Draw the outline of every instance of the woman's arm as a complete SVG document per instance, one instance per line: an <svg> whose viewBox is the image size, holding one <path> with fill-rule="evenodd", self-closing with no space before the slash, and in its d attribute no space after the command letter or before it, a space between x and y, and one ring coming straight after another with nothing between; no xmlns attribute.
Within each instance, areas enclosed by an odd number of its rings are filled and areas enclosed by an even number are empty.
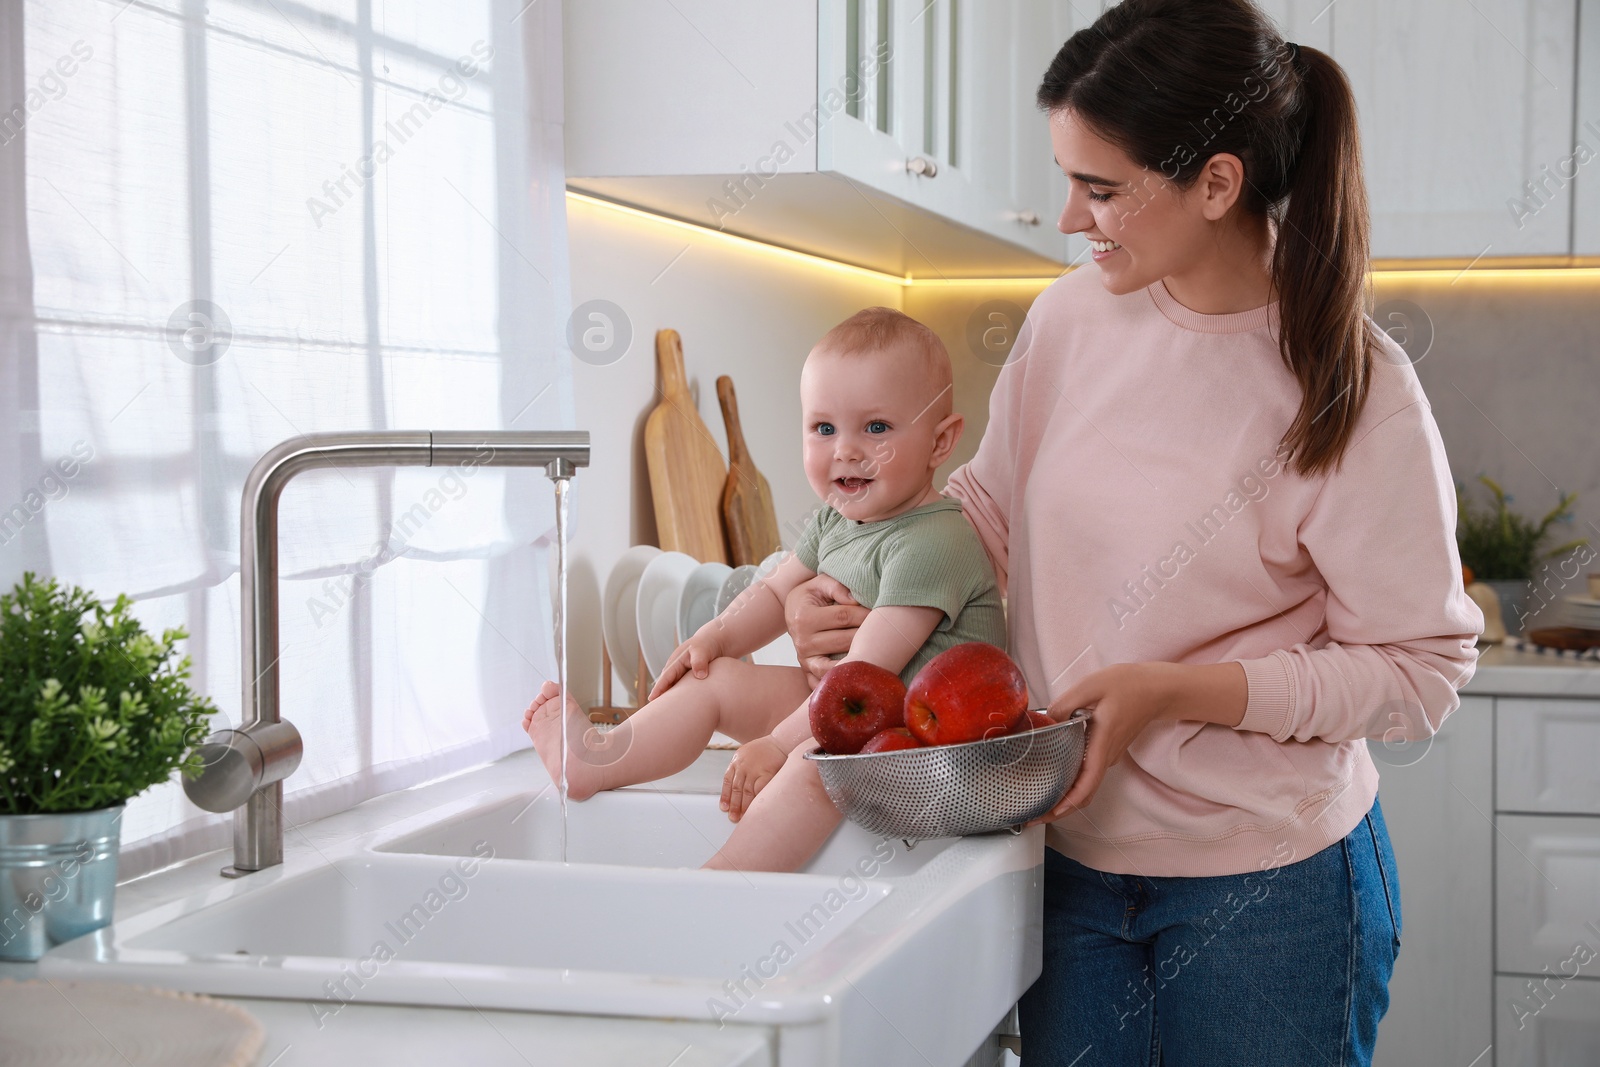
<svg viewBox="0 0 1600 1067"><path fill-rule="evenodd" d="M802 667L806 669L813 684L833 665L833 656L849 651L856 632L869 613L868 609L856 603L845 585L828 575L819 576L796 587L786 600L786 624Z"/></svg>
<svg viewBox="0 0 1600 1067"><path fill-rule="evenodd" d="M986 487L975 458L951 473L943 494L962 503L962 513L975 530L993 566L1000 591L1003 596L1007 591L1009 559L1008 541L1009 533L1009 516L1006 509ZM990 435L985 433L984 444L989 441Z"/></svg>
<svg viewBox="0 0 1600 1067"><path fill-rule="evenodd" d="M1349 448L1338 471L1329 477L1298 532L1326 584L1325 641L1316 647L1307 641L1263 656L1218 664L1116 664L1088 675L1051 703L1050 714L1063 719L1079 706L1093 708L1082 772L1044 822L1087 804L1102 778L1150 721L1174 717L1267 733L1277 741L1356 741L1366 736L1405 742L1431 736L1461 702L1457 692L1473 676L1483 615L1461 586L1461 560L1456 549L1456 495L1434 417L1421 400L1387 417Z"/></svg>
<svg viewBox="0 0 1600 1067"><path fill-rule="evenodd" d="M1481 612L1464 592L1456 540L1456 497L1441 439L1426 403L1421 400L1387 417L1347 450L1341 469L1330 477L1300 528L1300 539L1326 583L1325 643L1303 642L1259 658L1240 661L1248 682L1248 703L1238 729L1265 733L1280 741L1319 739L1338 742L1368 737L1411 740L1429 737L1459 704L1458 689L1472 677L1476 663L1475 641L1484 624Z"/></svg>
<svg viewBox="0 0 1600 1067"><path fill-rule="evenodd" d="M989 399L989 419L973 458L950 474L943 494L961 503L964 516L972 524L990 558L1002 594L1006 593L1009 563L1008 535L1015 492L1016 463L1020 442L1026 430L1021 420L1024 382L1033 334L1031 321L1023 326L1009 360L1000 372Z"/></svg>
<svg viewBox="0 0 1600 1067"><path fill-rule="evenodd" d="M1050 821L1088 803L1096 792L1107 770L1121 759L1129 746L1150 723L1163 719L1207 722L1236 728L1244 714L1248 697L1245 672L1238 662L1193 665L1156 662L1116 664L1090 674L1072 686L1053 702L1048 712L1057 720L1066 720L1077 710L1088 709L1091 716L1081 768L1068 792L1049 813L1034 822Z"/></svg>
<svg viewBox="0 0 1600 1067"><path fill-rule="evenodd" d="M1414 740L1429 737L1459 704L1458 690L1473 674L1482 614L1464 593L1455 539L1456 503L1443 448L1430 412L1421 401L1390 415L1347 450L1340 470L1330 477L1300 528L1300 537L1327 585L1324 644L1301 643L1259 658L1206 665L1123 663L1095 672L1060 696L1050 714L1063 719L1079 706L1092 708L1083 768L1068 795L1041 822L1087 804L1105 774L1148 723L1162 718L1209 722L1268 734L1278 741Z"/></svg>

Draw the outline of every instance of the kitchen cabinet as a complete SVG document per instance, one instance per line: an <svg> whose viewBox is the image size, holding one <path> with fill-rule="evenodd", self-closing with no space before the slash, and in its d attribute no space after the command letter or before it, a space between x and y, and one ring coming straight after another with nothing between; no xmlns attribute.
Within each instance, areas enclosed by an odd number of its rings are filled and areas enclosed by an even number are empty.
<svg viewBox="0 0 1600 1067"><path fill-rule="evenodd" d="M1072 246L1053 226L1066 186L1052 162L1045 119L1033 105L1033 90L1054 52L1075 27L1071 0L777 0L756 9L727 0L681 0L671 5L642 5L626 0L569 0L566 6L566 164L569 187L701 224L902 276L931 277L1054 275L1069 258Z"/></svg>
<svg viewBox="0 0 1600 1067"><path fill-rule="evenodd" d="M1600 1063L1600 795L1596 792L1594 767L1600 758L1600 699L1500 697L1496 699L1498 836L1495 865L1496 1007L1495 1061L1501 1067Z"/></svg>
<svg viewBox="0 0 1600 1067"><path fill-rule="evenodd" d="M1600 818L1510 815L1496 820L1505 846L1496 853L1496 898L1503 903L1496 913L1496 964L1501 973L1537 976L1576 972L1600 977ZM1575 950L1587 943L1587 952Z"/></svg>
<svg viewBox="0 0 1600 1067"><path fill-rule="evenodd" d="M1513 668L1491 667L1479 673L1510 693L1468 692L1459 708L1420 750L1371 748L1380 770L1380 792L1400 871L1404 929L1388 1014L1381 1024L1374 1063L1380 1067L1438 1063L1490 1067L1600 1064L1600 810L1593 781L1600 754L1600 669L1538 667L1517 679Z"/></svg>
<svg viewBox="0 0 1600 1067"><path fill-rule="evenodd" d="M1500 978L1496 984L1496 1027L1501 1037L1497 1043L1495 1064L1499 1067L1589 1067L1600 1062L1600 981L1553 982L1535 992L1526 979Z"/></svg>
<svg viewBox="0 0 1600 1067"><path fill-rule="evenodd" d="M1580 257L1600 257L1600 0L1579 0L1578 64L1576 106L1574 203L1573 254ZM1583 145L1584 152L1578 152L1578 145Z"/></svg>
<svg viewBox="0 0 1600 1067"><path fill-rule="evenodd" d="M1075 249L1053 224L1066 195L1066 181L1053 161L1046 115L1033 104L1036 88L1054 54L1075 29L1072 5L1020 0L914 0L902 7L884 0L847 0L841 6L846 19L871 6L900 13L901 46L893 51L891 83L899 88L894 114L899 118L886 135L872 125L883 120L883 109L865 108L862 123L832 123L819 141L820 164L868 181L939 216L953 219L1063 263ZM845 153L844 145L859 146L864 125L876 135L871 153ZM851 52L845 49L843 70L850 69Z"/></svg>
<svg viewBox="0 0 1600 1067"><path fill-rule="evenodd" d="M1380 799L1395 853L1401 887L1402 945L1390 985L1391 1006L1379 1032L1374 1067L1416 1067L1421 1064L1469 1064L1493 1043L1490 1007L1494 977L1492 880L1493 856L1493 698L1467 696L1430 741L1398 748L1368 743L1380 773Z"/></svg>
<svg viewBox="0 0 1600 1067"><path fill-rule="evenodd" d="M1332 20L1333 54L1349 75L1358 103L1376 258L1472 258L1480 256L1567 256L1571 251L1572 176L1560 177L1572 158L1578 0L1406 0L1342 0L1322 17Z"/></svg>
<svg viewBox="0 0 1600 1067"><path fill-rule="evenodd" d="M1582 700L1500 698L1497 724L1497 749L1500 771L1497 787L1497 806L1501 811L1600 815L1600 778L1594 762L1600 755L1600 720L1594 701Z"/></svg>
<svg viewBox="0 0 1600 1067"><path fill-rule="evenodd" d="M568 0L566 8L566 151L570 187L739 234L915 278L1051 274L1083 253L1082 242L1054 230L1067 186L1050 159L1046 117L1032 105L1037 82L1060 43L1097 17L1103 5L1062 0L776 0L757 6L722 0L641 5L633 0ZM1358 100L1375 257L1382 260L1600 256L1600 0L1339 0L1262 0L1286 38L1329 51L1343 64Z"/></svg>

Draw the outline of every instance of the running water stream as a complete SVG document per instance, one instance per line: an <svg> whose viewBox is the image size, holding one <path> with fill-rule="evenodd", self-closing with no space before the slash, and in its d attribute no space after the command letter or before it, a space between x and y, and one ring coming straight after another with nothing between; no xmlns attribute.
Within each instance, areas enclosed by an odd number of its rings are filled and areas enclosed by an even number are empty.
<svg viewBox="0 0 1600 1067"><path fill-rule="evenodd" d="M556 498L557 593L554 606L554 635L557 665L558 705L561 721L561 768L558 786L561 813L560 862L567 863L567 804L568 800L567 765L569 748L567 706L567 570L568 504L569 478L555 478L554 482Z"/></svg>

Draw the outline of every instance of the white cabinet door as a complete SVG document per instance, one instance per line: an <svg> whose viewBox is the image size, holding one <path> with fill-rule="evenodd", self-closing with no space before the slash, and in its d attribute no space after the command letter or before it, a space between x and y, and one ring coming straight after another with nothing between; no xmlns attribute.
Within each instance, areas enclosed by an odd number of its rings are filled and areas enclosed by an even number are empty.
<svg viewBox="0 0 1600 1067"><path fill-rule="evenodd" d="M1600 700L1534 699L1499 698L1497 705L1497 806L1501 811L1600 815Z"/></svg>
<svg viewBox="0 0 1600 1067"><path fill-rule="evenodd" d="M1039 85L1059 49L1075 31L1089 25L1093 18L1072 3L1020 0L1009 65L1012 98L1019 103L1006 116L1010 128L1008 205L1013 213L1009 221L1036 252L1071 263L1088 251L1082 236L1066 237L1056 227L1067 196L1067 182L1053 158L1048 115L1033 104Z"/></svg>
<svg viewBox="0 0 1600 1067"><path fill-rule="evenodd" d="M1572 188L1555 173L1571 153L1577 0L1342 0L1324 17L1333 19L1333 53L1349 74L1358 102L1376 258L1568 255Z"/></svg>
<svg viewBox="0 0 1600 1067"><path fill-rule="evenodd" d="M1497 1028L1493 1063L1501 1067L1593 1067L1600 1062L1600 981L1579 980L1530 985L1527 979L1500 977L1496 983L1496 1006ZM1487 1059L1476 1067L1493 1067Z"/></svg>
<svg viewBox="0 0 1600 1067"><path fill-rule="evenodd" d="M1574 202L1573 253L1578 256L1600 256L1600 0L1580 0L1579 27L1577 109L1574 158L1566 167L1576 172Z"/></svg>
<svg viewBox="0 0 1600 1067"><path fill-rule="evenodd" d="M819 4L819 34L823 91L875 55L877 70L847 109L832 119L819 140L818 165L951 220L1052 257L1063 256L1066 244L1052 224L1065 184L1053 182L1047 122L1033 105L1033 94L1051 58L1072 30L1071 0L824 0Z"/></svg>
<svg viewBox="0 0 1600 1067"><path fill-rule="evenodd" d="M1326 0L1257 0L1257 4L1271 17L1285 40L1331 52L1335 6Z"/></svg>
<svg viewBox="0 0 1600 1067"><path fill-rule="evenodd" d="M923 186L938 179L910 172L906 164L917 153L923 121L923 51L918 34L920 4L907 0L818 0L819 105L832 116L822 127L818 139L818 169L834 171L883 192L920 205ZM844 93L845 107L836 111L827 94ZM859 92L848 92L859 82Z"/></svg>
<svg viewBox="0 0 1600 1067"><path fill-rule="evenodd" d="M1501 816L1496 820L1501 836L1496 858L1496 971L1534 976L1571 971L1576 965L1589 977L1600 977L1600 818L1573 816Z"/></svg>
<svg viewBox="0 0 1600 1067"><path fill-rule="evenodd" d="M675 0L670 4L642 4L634 0L567 0L562 12L564 53L563 88L565 163L568 177L660 175L731 175L749 181L749 172L768 169L776 141L785 140L794 155L779 165L785 171L813 171L816 162L809 138L794 136L817 103L816 11L810 0L767 0L758 7L729 0ZM707 180L688 218L703 220L700 201L717 193L721 182Z"/></svg>
<svg viewBox="0 0 1600 1067"><path fill-rule="evenodd" d="M1369 743L1380 772L1380 800L1395 852L1401 889L1403 930L1401 950L1390 986L1391 1006L1379 1029L1374 1065L1384 1067L1472 1063L1492 1042L1490 1015L1494 964L1491 935L1492 806L1493 699L1467 696L1429 743L1388 746Z"/></svg>

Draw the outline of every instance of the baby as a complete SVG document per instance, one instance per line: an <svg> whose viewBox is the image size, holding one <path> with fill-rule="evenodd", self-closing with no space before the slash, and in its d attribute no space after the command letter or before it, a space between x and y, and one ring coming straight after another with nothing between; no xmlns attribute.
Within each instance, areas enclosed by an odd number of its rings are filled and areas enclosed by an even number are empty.
<svg viewBox="0 0 1600 1067"><path fill-rule="evenodd" d="M740 659L783 633L786 596L798 585L823 572L845 585L858 603L871 609L844 659L871 661L910 680L928 660L945 649L973 640L1006 646L1005 621L992 565L957 504L933 490L934 470L951 455L963 428L963 417L952 411L952 369L946 349L933 330L897 311L879 307L862 310L829 331L809 353L801 377L804 467L809 484L825 503L775 571L746 589L727 609L680 644L640 710L606 735L588 734L588 722L572 700L567 702L569 797L580 800L604 789L655 780L688 767L717 730L741 742L723 781L722 808L739 824L708 868L793 872L806 863L841 821L806 753L816 747L809 728L809 676L798 667L752 665ZM524 715L525 726L553 781L560 776L561 717L555 684L547 681Z"/></svg>

